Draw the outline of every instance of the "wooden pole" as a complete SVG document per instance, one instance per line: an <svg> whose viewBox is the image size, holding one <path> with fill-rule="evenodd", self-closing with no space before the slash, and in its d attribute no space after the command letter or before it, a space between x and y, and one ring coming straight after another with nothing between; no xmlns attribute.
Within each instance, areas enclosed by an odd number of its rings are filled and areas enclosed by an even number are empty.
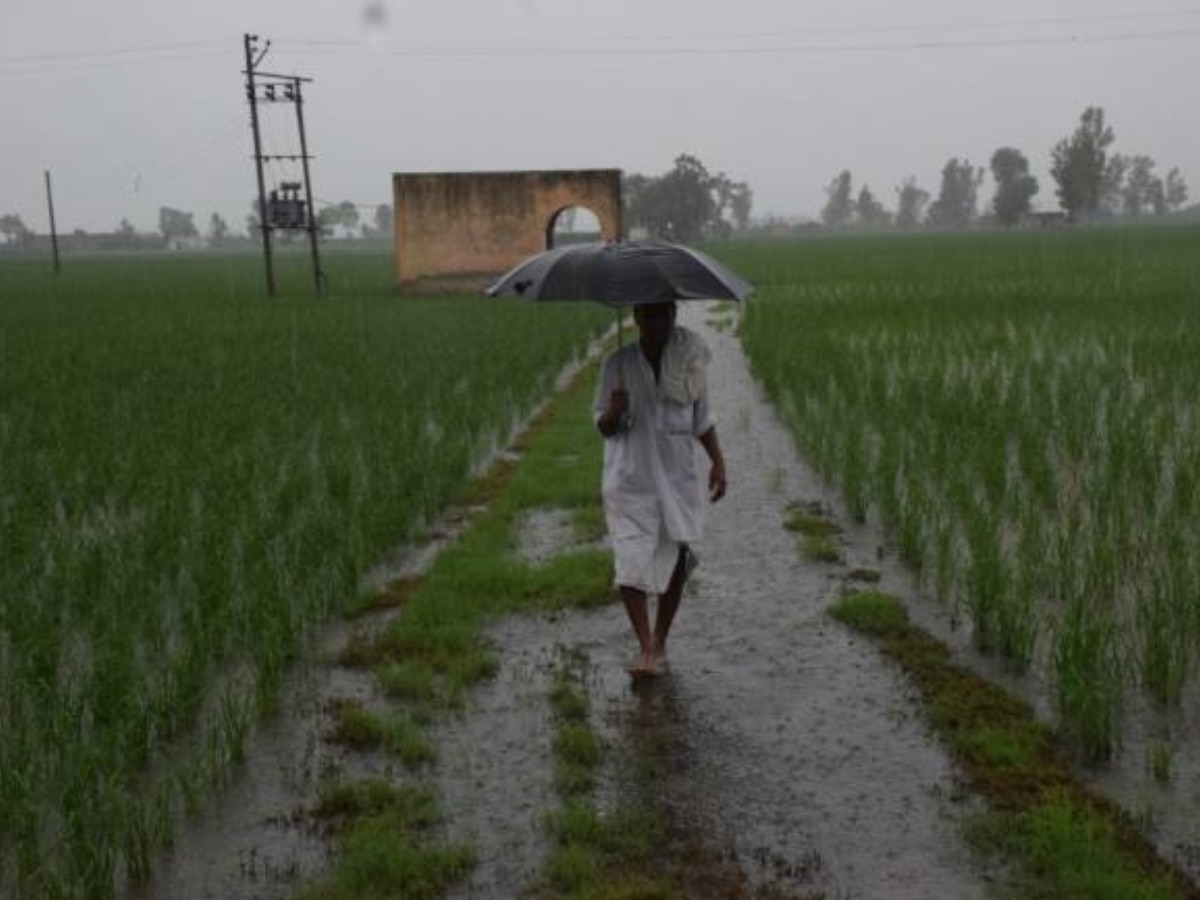
<svg viewBox="0 0 1200 900"><path fill-rule="evenodd" d="M303 114L303 103L301 91L301 79L297 78L292 82L295 93L295 105L299 135L306 197L307 221L307 230L309 234L310 249L314 281L315 293L319 296L323 293L324 275L320 263L318 245L318 231L314 206L304 121Z"/></svg>
<svg viewBox="0 0 1200 900"><path fill-rule="evenodd" d="M54 272L58 274L61 269L53 200L51 177L50 169L45 170L45 180L52 247Z"/></svg>
<svg viewBox="0 0 1200 900"><path fill-rule="evenodd" d="M263 170L263 160L257 106L257 100L254 73L257 62L254 58L254 44L257 38L247 33L244 37L244 44L247 84L247 95L250 107L259 200L259 212L268 296L275 296L275 283L272 254L271 225L269 219Z"/></svg>

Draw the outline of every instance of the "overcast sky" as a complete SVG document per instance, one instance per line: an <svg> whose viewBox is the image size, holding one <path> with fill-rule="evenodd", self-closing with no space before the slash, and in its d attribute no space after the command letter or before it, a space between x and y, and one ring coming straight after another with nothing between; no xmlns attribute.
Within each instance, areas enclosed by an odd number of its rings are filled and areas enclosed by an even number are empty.
<svg viewBox="0 0 1200 900"><path fill-rule="evenodd" d="M19 214L34 231L47 231L44 171L52 171L59 229L113 230L126 217L140 230L156 230L161 205L192 212L202 231L215 211L240 232L256 190L244 80L243 33L272 41L260 69L306 76L305 113L315 196L325 202L390 203L390 174L401 171L609 168L660 176L684 152L754 189L756 215L817 216L829 181L846 167L892 209L897 186L908 176L936 195L942 165L952 156L986 167L993 150L1008 144L1025 152L1041 181L1038 208L1057 207L1047 170L1052 146L1074 129L1085 106L1102 105L1116 133L1115 152L1153 156L1160 175L1177 166L1200 199L1200 5L1161 0L1011 0L1002 4L931 0L468 0L3 0L0 59L0 212ZM293 109L282 104L264 113L265 153L297 153ZM268 186L299 177L298 165L283 163L268 170Z"/></svg>

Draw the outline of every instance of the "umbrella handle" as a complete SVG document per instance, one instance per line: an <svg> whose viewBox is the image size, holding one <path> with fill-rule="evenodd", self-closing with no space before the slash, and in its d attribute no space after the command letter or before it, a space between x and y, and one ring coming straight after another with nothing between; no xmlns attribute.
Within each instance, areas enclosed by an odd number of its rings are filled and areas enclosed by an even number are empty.
<svg viewBox="0 0 1200 900"><path fill-rule="evenodd" d="M622 307L618 305L616 308L617 322L618 350L622 348L623 344L623 320ZM624 387L620 371L618 371L617 386L619 389Z"/></svg>

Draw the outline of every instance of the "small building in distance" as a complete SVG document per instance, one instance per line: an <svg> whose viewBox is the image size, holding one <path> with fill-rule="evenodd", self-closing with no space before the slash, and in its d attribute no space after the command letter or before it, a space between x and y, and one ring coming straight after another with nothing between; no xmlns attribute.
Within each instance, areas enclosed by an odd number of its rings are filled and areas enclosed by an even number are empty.
<svg viewBox="0 0 1200 900"><path fill-rule="evenodd" d="M590 210L598 220L601 238L614 241L622 235L620 169L596 169L592 170L542 170L486 172L399 173L393 175L395 266L396 283L403 291L478 291L524 258L550 247L558 217L566 210L579 206Z"/></svg>

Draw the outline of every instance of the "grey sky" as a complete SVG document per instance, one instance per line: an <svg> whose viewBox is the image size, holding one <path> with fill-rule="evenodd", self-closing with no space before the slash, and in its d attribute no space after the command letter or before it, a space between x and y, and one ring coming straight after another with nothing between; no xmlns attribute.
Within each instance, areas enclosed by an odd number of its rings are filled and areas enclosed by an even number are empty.
<svg viewBox="0 0 1200 900"><path fill-rule="evenodd" d="M262 68L311 77L305 107L316 197L329 202L390 203L390 172L606 167L659 176L683 151L753 187L756 215L817 215L825 199L824 186L844 167L892 208L895 188L908 175L936 194L941 166L953 155L984 167L997 146L1014 145L1028 156L1043 186L1034 203L1043 209L1057 206L1047 170L1051 147L1074 128L1085 106L1103 105L1117 136L1114 151L1152 155L1161 175L1176 165L1200 197L1200 5L1160 0L1013 0L1003 5L930 0L727 0L206 0L187 4L171 0L5 0L0 39L0 213L18 213L35 231L47 230L43 171L52 170L59 229L112 230L126 217L141 230L155 230L160 205L192 211L201 230L216 211L240 231L256 191L243 81L242 34L250 31L273 41ZM263 123L269 153L295 150L292 110L280 106ZM297 168L280 164L267 173L271 183L295 177Z"/></svg>

